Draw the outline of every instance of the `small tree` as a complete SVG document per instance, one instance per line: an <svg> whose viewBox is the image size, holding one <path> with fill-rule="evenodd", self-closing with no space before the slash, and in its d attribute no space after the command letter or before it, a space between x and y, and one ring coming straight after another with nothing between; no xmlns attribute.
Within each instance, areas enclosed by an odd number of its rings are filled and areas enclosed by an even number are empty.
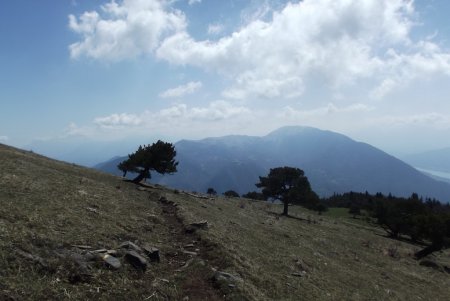
<svg viewBox="0 0 450 301"><path fill-rule="evenodd" d="M215 189L211 187L207 189L207 194L212 196L213 195L217 195L217 193Z"/></svg>
<svg viewBox="0 0 450 301"><path fill-rule="evenodd" d="M155 171L161 174L165 174L167 173L171 174L177 171L178 162L175 161L176 152L174 146L170 143L159 140L151 145L139 146L137 151L128 155L128 159L118 164L118 168L123 172L125 177L127 172L134 172L139 174L131 182L138 183L147 178L151 178L151 171Z"/></svg>
<svg viewBox="0 0 450 301"><path fill-rule="evenodd" d="M268 198L261 193L261 192L252 191L242 195L243 198L246 198L255 200L259 200L266 201L267 199Z"/></svg>
<svg viewBox="0 0 450 301"><path fill-rule="evenodd" d="M311 189L308 179L304 174L304 171L300 169L291 167L279 167L271 169L267 177L259 177L261 181L255 185L259 188L262 188L262 193L267 197L272 199L281 201L284 204L283 215L288 215L288 207L290 203L302 203L302 198L309 197L316 194Z"/></svg>
<svg viewBox="0 0 450 301"><path fill-rule="evenodd" d="M225 195L223 196L230 197L237 197L237 198L241 196L235 191L233 190L229 190L223 193Z"/></svg>

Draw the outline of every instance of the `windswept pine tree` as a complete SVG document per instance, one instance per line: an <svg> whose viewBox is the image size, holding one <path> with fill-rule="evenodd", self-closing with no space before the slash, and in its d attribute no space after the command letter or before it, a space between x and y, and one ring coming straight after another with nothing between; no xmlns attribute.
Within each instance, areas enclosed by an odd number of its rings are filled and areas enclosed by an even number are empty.
<svg viewBox="0 0 450 301"><path fill-rule="evenodd" d="M284 204L283 215L288 215L288 208L289 204L299 204L306 205L314 200L318 201L318 197L312 190L309 182L307 178L304 174L304 171L298 168L288 167L280 167L271 169L267 177L260 177L260 182L255 185L259 188L262 188L262 192L264 196L270 199L281 201Z"/></svg>
<svg viewBox="0 0 450 301"><path fill-rule="evenodd" d="M159 140L151 145L139 146L137 151L128 155L128 159L118 164L118 168L125 174L122 175L126 176L127 172L131 172L139 174L131 182L138 183L147 178L151 178L151 171L155 171L161 174L171 174L177 171L178 162L174 160L176 155L175 147L170 143Z"/></svg>

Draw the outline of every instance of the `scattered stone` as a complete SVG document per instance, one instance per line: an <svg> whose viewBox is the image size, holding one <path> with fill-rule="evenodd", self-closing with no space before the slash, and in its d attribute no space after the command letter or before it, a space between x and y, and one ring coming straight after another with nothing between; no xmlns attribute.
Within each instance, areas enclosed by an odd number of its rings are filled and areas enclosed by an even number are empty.
<svg viewBox="0 0 450 301"><path fill-rule="evenodd" d="M146 270L148 264L146 259L140 255L135 251L131 250L133 251L128 251L125 255L125 259L132 265L137 269L144 271Z"/></svg>
<svg viewBox="0 0 450 301"><path fill-rule="evenodd" d="M91 251L93 253L107 253L108 250L103 248L101 249L99 249Z"/></svg>
<svg viewBox="0 0 450 301"><path fill-rule="evenodd" d="M120 260L115 257L108 254L103 254L99 256L106 264L115 269L119 269L121 267L121 263Z"/></svg>
<svg viewBox="0 0 450 301"><path fill-rule="evenodd" d="M180 269L176 270L180 272L181 271L185 269L191 264L192 264L192 263L194 259L192 258L190 259L184 263L185 264L181 266Z"/></svg>
<svg viewBox="0 0 450 301"><path fill-rule="evenodd" d="M196 256L199 255L195 252L184 250L183 249L183 254L189 255L192 256Z"/></svg>
<svg viewBox="0 0 450 301"><path fill-rule="evenodd" d="M228 287L230 288L234 288L237 286L234 284L230 284L232 283L228 284Z"/></svg>
<svg viewBox="0 0 450 301"><path fill-rule="evenodd" d="M107 250L106 253L109 255L116 256L120 253L116 250Z"/></svg>
<svg viewBox="0 0 450 301"><path fill-rule="evenodd" d="M303 271L299 272L291 273L292 276L298 277L302 277L306 275L306 271Z"/></svg>
<svg viewBox="0 0 450 301"><path fill-rule="evenodd" d="M194 246L194 244L190 243L191 244L187 244L183 247L188 248L193 248Z"/></svg>
<svg viewBox="0 0 450 301"><path fill-rule="evenodd" d="M71 246L79 249L92 249L92 247L87 245L73 245Z"/></svg>
<svg viewBox="0 0 450 301"><path fill-rule="evenodd" d="M226 272L216 271L213 276L213 278L215 281L219 281L232 282L234 283L243 281L242 278Z"/></svg>
<svg viewBox="0 0 450 301"><path fill-rule="evenodd" d="M201 205L202 208L207 208L207 206L205 205Z"/></svg>
<svg viewBox="0 0 450 301"><path fill-rule="evenodd" d="M126 241L128 242L125 242L120 245L119 244L119 248L129 249L133 250L137 252L142 252L142 249L137 245L130 241Z"/></svg>
<svg viewBox="0 0 450 301"><path fill-rule="evenodd" d="M204 229L208 228L208 222L206 220L202 220L202 221L192 223L189 225L197 228Z"/></svg>
<svg viewBox="0 0 450 301"><path fill-rule="evenodd" d="M156 248L148 245L147 243L143 248L145 253L152 262L160 262L160 253L159 249Z"/></svg>
<svg viewBox="0 0 450 301"><path fill-rule="evenodd" d="M161 278L161 280L160 278L161 282L168 283L166 284L170 283L170 281L166 279Z"/></svg>
<svg viewBox="0 0 450 301"><path fill-rule="evenodd" d="M93 213L98 214L99 214L99 211L95 208L90 207L86 207L86 211L87 210Z"/></svg>

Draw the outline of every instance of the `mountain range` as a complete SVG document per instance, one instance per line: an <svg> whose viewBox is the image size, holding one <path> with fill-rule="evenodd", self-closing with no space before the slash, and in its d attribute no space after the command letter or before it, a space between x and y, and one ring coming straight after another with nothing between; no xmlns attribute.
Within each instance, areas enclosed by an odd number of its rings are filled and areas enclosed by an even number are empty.
<svg viewBox="0 0 450 301"><path fill-rule="evenodd" d="M433 197L445 202L450 201L450 184L438 181L427 176L400 160L368 144L355 141L341 134L309 127L290 126L281 128L263 137L243 136L229 136L205 139L196 141L184 140L175 143L179 163L178 172L172 175L164 175L152 174L152 182L180 189L203 192L211 187L220 193L232 189L241 194L256 189L255 185L261 176L267 175L270 168L282 166L291 166L303 169L313 188L320 196L329 196L335 193L353 191L374 193L379 192L386 194L391 193L397 196L408 196L415 192L424 197ZM115 158L95 166L98 170L120 175L116 165L127 157Z"/></svg>

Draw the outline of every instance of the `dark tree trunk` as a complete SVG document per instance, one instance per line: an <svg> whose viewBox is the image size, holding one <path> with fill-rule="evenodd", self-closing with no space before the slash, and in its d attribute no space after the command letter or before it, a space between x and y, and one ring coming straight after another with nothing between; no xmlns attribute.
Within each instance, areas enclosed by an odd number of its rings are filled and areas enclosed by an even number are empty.
<svg viewBox="0 0 450 301"><path fill-rule="evenodd" d="M127 171L124 171L123 174L124 179L125 178L127 173Z"/></svg>
<svg viewBox="0 0 450 301"><path fill-rule="evenodd" d="M432 244L419 251L415 253L415 258L419 260L434 252L441 250L444 246L443 243L434 243L436 244Z"/></svg>
<svg viewBox="0 0 450 301"><path fill-rule="evenodd" d="M136 177L131 181L136 184L140 183L144 178L145 180L147 173L148 175L148 171L147 170L143 170L145 171L140 172L137 177Z"/></svg>
<svg viewBox="0 0 450 301"><path fill-rule="evenodd" d="M287 216L288 214L288 202L284 202L283 204L284 204L283 212L282 215Z"/></svg>

